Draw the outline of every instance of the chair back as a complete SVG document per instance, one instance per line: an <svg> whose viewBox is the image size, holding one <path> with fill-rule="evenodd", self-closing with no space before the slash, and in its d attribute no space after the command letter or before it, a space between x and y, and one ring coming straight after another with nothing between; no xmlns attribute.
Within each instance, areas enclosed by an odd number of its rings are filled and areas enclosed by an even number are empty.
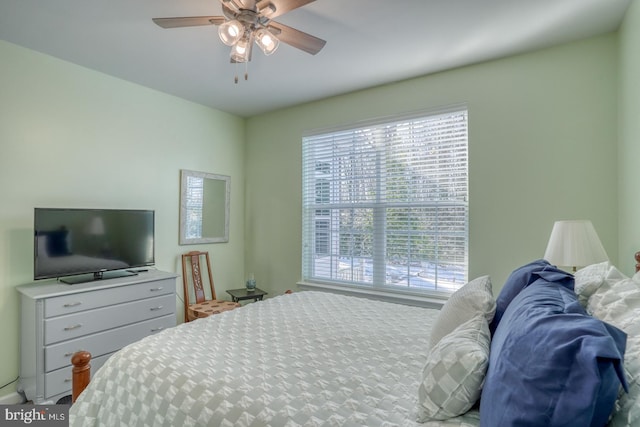
<svg viewBox="0 0 640 427"><path fill-rule="evenodd" d="M190 290L191 286L188 284L192 283L195 299L194 303L201 303L207 300L202 273L202 262L206 263L211 294L211 300L217 300L216 296L209 255L209 252L196 251L192 251L182 255L182 272L184 296L185 308L185 322L187 322L187 309L190 303L189 299L191 294Z"/></svg>

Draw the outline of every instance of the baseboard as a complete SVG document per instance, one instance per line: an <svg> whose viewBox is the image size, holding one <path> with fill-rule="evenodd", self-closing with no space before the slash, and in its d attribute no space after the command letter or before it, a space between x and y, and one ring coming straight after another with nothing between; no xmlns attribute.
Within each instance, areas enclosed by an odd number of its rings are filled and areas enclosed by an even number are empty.
<svg viewBox="0 0 640 427"><path fill-rule="evenodd" d="M23 403L23 399L21 395L16 392L14 392L7 395L3 396L0 397L0 404L2 405L6 405L19 404Z"/></svg>

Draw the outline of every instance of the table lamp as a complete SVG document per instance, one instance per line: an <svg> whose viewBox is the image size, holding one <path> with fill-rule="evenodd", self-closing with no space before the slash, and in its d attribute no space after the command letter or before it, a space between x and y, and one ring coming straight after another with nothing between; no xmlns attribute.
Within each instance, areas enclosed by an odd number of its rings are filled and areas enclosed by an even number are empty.
<svg viewBox="0 0 640 427"><path fill-rule="evenodd" d="M608 257L590 220L567 220L563 221L555 221L544 257L550 263L558 266L571 267L574 273L577 267L582 267L599 262L608 261Z"/></svg>

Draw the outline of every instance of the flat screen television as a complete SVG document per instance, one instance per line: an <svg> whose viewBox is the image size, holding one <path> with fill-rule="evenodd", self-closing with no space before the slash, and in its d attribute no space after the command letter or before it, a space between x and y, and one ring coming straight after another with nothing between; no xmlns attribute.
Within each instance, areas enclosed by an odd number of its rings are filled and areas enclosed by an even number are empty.
<svg viewBox="0 0 640 427"><path fill-rule="evenodd" d="M134 275L141 269L155 264L154 239L155 227L154 220L155 214L153 210L92 209L34 208L34 279L58 278L64 283L79 283L106 278Z"/></svg>

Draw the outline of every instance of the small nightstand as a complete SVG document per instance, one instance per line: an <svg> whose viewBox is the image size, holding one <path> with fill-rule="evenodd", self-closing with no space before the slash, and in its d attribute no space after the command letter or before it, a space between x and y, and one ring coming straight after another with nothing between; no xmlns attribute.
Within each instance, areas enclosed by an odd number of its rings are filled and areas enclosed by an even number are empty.
<svg viewBox="0 0 640 427"><path fill-rule="evenodd" d="M250 291L245 288L240 289L228 290L226 292L231 295L233 302L238 302L244 300L252 299L255 301L259 301L263 299L264 295L267 295L268 293L258 288Z"/></svg>

